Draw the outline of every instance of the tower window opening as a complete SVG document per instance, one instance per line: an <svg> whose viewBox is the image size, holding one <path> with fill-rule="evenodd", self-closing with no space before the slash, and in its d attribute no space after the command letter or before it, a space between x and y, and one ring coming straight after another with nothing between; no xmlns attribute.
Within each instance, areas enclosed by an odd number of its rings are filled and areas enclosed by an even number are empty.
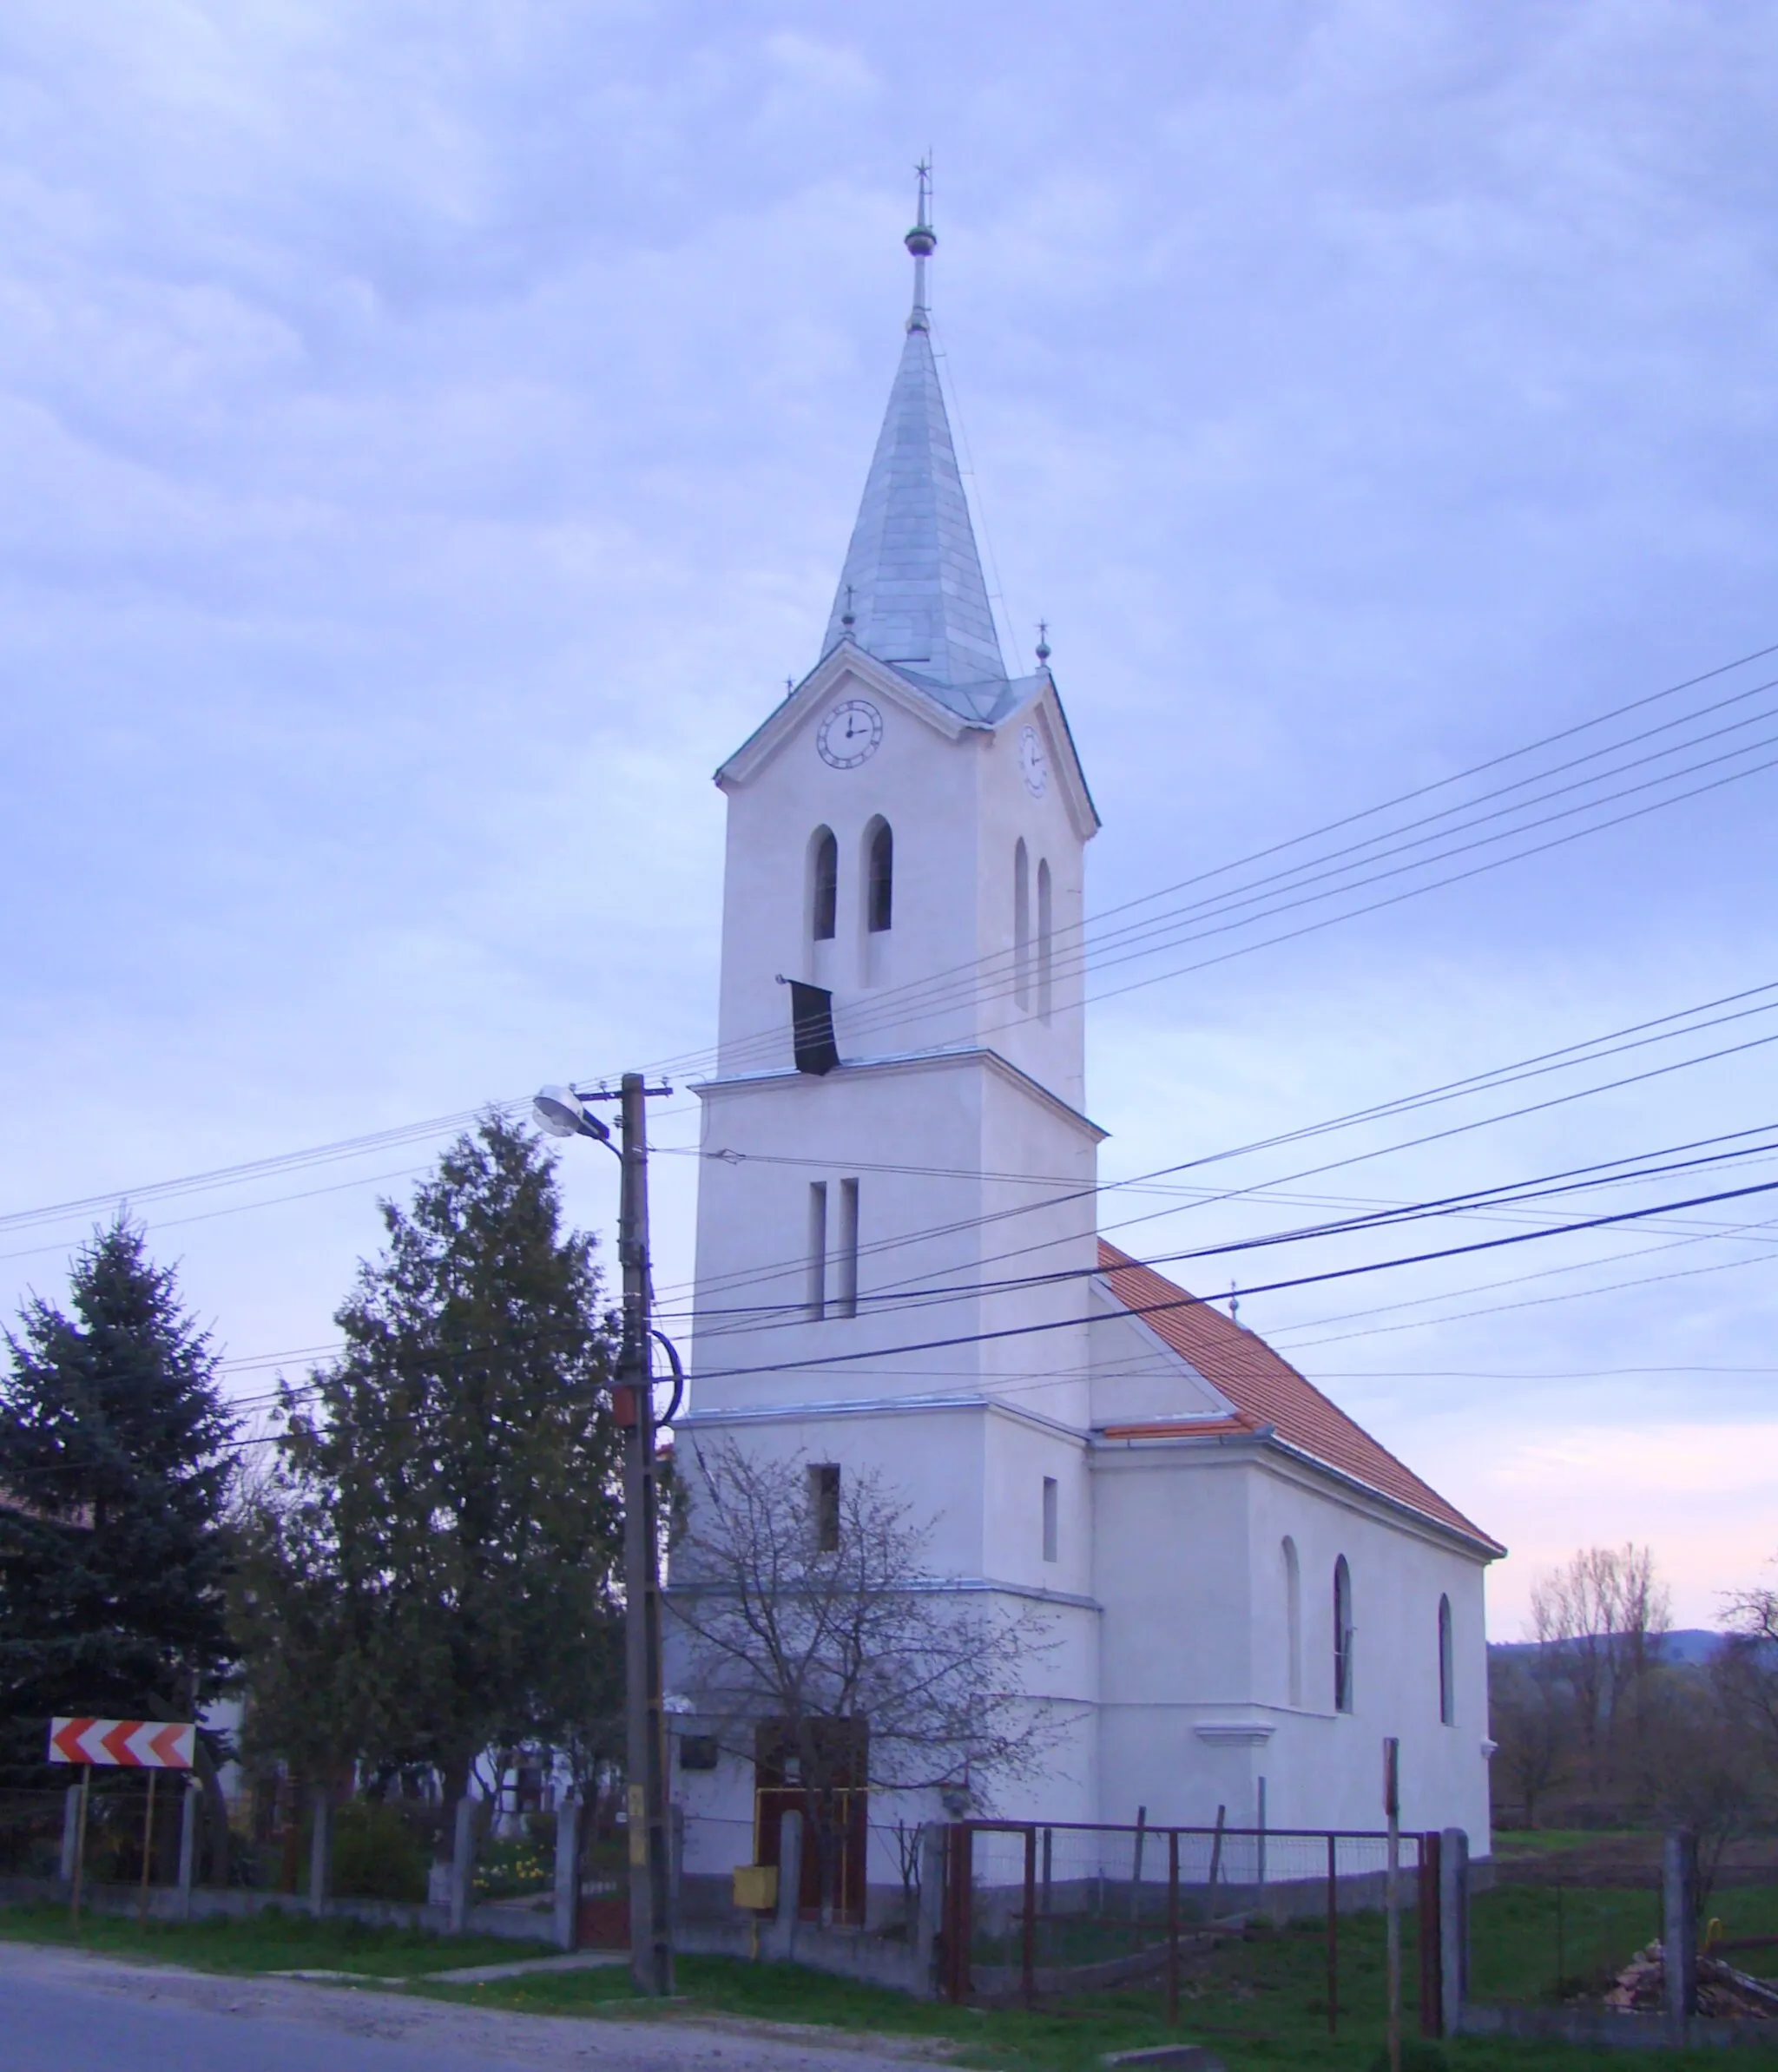
<svg viewBox="0 0 1778 2072"><path fill-rule="evenodd" d="M1301 1569L1297 1548L1293 1538L1286 1535L1281 1542L1284 1576L1286 1638L1286 1684L1288 1704L1299 1707L1302 1703Z"/></svg>
<svg viewBox="0 0 1778 2072"><path fill-rule="evenodd" d="M872 933L890 931L892 921L893 841L892 830L886 821L879 821L870 839L867 855L867 928Z"/></svg>
<svg viewBox="0 0 1778 2072"><path fill-rule="evenodd" d="M835 1314L842 1318L853 1318L858 1312L859 1182L857 1178L845 1178L839 1182L839 1227L837 1237Z"/></svg>
<svg viewBox="0 0 1778 2072"><path fill-rule="evenodd" d="M817 830L811 845L810 866L810 933L814 941L832 940L836 935L837 910L838 842L832 830L824 826Z"/></svg>
<svg viewBox="0 0 1778 2072"><path fill-rule="evenodd" d="M1354 1681L1353 1596L1350 1569L1343 1554L1336 1561L1334 1576L1334 1651L1335 1710L1349 1714L1354 1710Z"/></svg>
<svg viewBox="0 0 1778 2072"><path fill-rule="evenodd" d="M1018 1006L1028 1009L1030 1003L1031 925L1031 894L1028 851L1022 837L1016 844L1014 853L1013 909L1014 927L1014 997Z"/></svg>
<svg viewBox="0 0 1778 2072"><path fill-rule="evenodd" d="M1448 1726L1455 1724L1454 1657L1452 1608L1448 1595L1441 1595L1439 1604L1437 1626L1439 1713L1440 1723Z"/></svg>
<svg viewBox="0 0 1778 2072"><path fill-rule="evenodd" d="M813 1464L807 1470L811 1536L815 1552L834 1552L840 1549L841 1517L841 1470L837 1464Z"/></svg>
<svg viewBox="0 0 1778 2072"><path fill-rule="evenodd" d="M826 1313L827 1182L819 1181L809 1184L808 1206L807 1315L809 1320L820 1321Z"/></svg>
<svg viewBox="0 0 1778 2072"><path fill-rule="evenodd" d="M1046 1563L1055 1563L1058 1559L1059 1535L1059 1491L1057 1477L1044 1477L1042 1486L1042 1539L1043 1558Z"/></svg>
<svg viewBox="0 0 1778 2072"><path fill-rule="evenodd" d="M1037 1010L1040 1018L1047 1023L1052 1014L1051 943L1052 934L1052 884L1050 866L1046 859L1039 862L1037 877Z"/></svg>

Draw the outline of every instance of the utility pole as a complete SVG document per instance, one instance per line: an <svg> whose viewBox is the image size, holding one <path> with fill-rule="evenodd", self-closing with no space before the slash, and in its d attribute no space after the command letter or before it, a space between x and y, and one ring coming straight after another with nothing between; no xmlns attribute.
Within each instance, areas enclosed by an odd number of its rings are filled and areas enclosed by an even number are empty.
<svg viewBox="0 0 1778 2072"><path fill-rule="evenodd" d="M622 1292L622 1335L614 1411L624 1435L628 1831L630 1878L631 1972L639 1991L662 1997L674 1993L669 1838L662 1685L657 1470L652 1389L646 1107L644 1075L629 1072L621 1079L621 1195L618 1243Z"/></svg>
<svg viewBox="0 0 1778 2072"><path fill-rule="evenodd" d="M662 1649L658 1483L652 1387L652 1331L649 1233L646 1101L649 1094L669 1095L669 1086L648 1087L642 1073L626 1073L620 1082L620 1142L613 1145L609 1128L587 1112L586 1102L613 1098L603 1089L583 1094L568 1086L544 1087L534 1100L537 1126L555 1137L587 1136L605 1145L621 1161L618 1248L622 1279L622 1330L613 1404L616 1423L624 1436L624 1569L626 1606L627 1819L632 1980L640 1992L655 1997L674 1992L671 1868ZM678 1356L668 1344L677 1385L683 1385Z"/></svg>

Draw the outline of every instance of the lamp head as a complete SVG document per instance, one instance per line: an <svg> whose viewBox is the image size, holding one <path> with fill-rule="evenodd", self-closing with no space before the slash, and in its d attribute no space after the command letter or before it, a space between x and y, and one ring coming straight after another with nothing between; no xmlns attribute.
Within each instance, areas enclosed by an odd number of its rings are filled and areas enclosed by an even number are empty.
<svg viewBox="0 0 1778 2072"><path fill-rule="evenodd" d="M533 1117L538 1128L545 1133L560 1138L584 1135L609 1142L609 1132L604 1124L590 1115L571 1088L563 1086L546 1086L536 1095L533 1104Z"/></svg>

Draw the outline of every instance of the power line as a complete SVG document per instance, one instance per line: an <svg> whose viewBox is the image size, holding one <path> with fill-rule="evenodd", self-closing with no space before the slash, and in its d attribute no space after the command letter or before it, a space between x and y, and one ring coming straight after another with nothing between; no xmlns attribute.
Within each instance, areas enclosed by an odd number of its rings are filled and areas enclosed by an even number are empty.
<svg viewBox="0 0 1778 2072"><path fill-rule="evenodd" d="M1544 1241L1551 1237L1635 1222L1650 1216L1778 1192L1778 1180L1581 1220L1552 1229L1533 1230L1259 1284L1242 1292L1244 1298L1360 1277L1380 1272ZM701 1382L851 1365L855 1361L1028 1337L1087 1325L1096 1319L1090 1314L961 1334L909 1344L772 1361L761 1366L705 1369L695 1378ZM1127 1314L1146 1316L1208 1306L1201 1297L1183 1293L1154 1304L1121 1306ZM1132 1259L1129 1265L1143 1268L1148 1262Z"/></svg>
<svg viewBox="0 0 1778 2072"><path fill-rule="evenodd" d="M1449 1196L1365 1211L1340 1220L1149 1257L1136 1262L1150 1267L1215 1258L1334 1236L1345 1236L1452 1215L1477 1206L1505 1206L1596 1189L1603 1183L1617 1186L1730 1162L1742 1164L1748 1154L1778 1151L1778 1141L1687 1159L1672 1156L1721 1140L1702 1140L1633 1157L1660 1160L1626 1173L1619 1169L1631 1161L1623 1157L1518 1182L1499 1183ZM873 1318L952 1301L984 1299L1096 1277L1101 1269L1095 1264L1003 1279L979 1279L923 1289L918 1294L858 1293L858 1316ZM702 1332L705 1341L780 1327L785 1317L807 1315L807 1302L755 1306L731 1313L761 1321ZM1535 1227L1527 1235L1555 1234L1573 1226ZM1702 1233L1683 1242L1708 1242L1716 1233ZM1067 1241L1080 1243L1093 1234L1082 1233Z"/></svg>
<svg viewBox="0 0 1778 2072"><path fill-rule="evenodd" d="M487 1108L509 1116L524 1107L523 1099L505 1099L380 1131L368 1132L326 1144L124 1189L77 1198L42 1207L0 1214L0 1230L107 1210L124 1202L138 1205L178 1194L227 1187L252 1178L350 1158L378 1148L436 1137L470 1125ZM1451 774L1248 853L1243 857L1123 903L1096 918L1098 922L1296 849L1401 808L1723 677L1778 652L1776 642L1593 715ZM713 1055L701 1050L655 1062L647 1069L653 1072L696 1066ZM1230 955L1291 939L1306 931L1298 930ZM742 1041L782 1040L781 1029ZM1318 927L1356 914L1329 918Z"/></svg>
<svg viewBox="0 0 1778 2072"><path fill-rule="evenodd" d="M859 1249L861 1258L978 1229L1031 1214L1358 1126L1587 1064L1778 1010L1778 999L1755 1007L1738 1004L1778 992L1778 984L1768 983L1502 1066L1352 1111L1343 1115L1149 1171L1131 1181L1093 1184L944 1225L887 1238ZM1276 1178L1269 1185L1287 1184L1496 1125L1768 1044L1778 1038L1762 1037L1612 1080L1306 1168ZM807 1270L801 1256L697 1282L673 1284L669 1293L690 1287L695 1298L735 1284L753 1286ZM1123 1230L1201 1206L1244 1198L1252 1189L1236 1187L1105 1227ZM1014 1248L975 1262L979 1266L1027 1254L1066 1239ZM1702 1019L1717 1007L1735 1010ZM912 1275L904 1286L932 1276Z"/></svg>

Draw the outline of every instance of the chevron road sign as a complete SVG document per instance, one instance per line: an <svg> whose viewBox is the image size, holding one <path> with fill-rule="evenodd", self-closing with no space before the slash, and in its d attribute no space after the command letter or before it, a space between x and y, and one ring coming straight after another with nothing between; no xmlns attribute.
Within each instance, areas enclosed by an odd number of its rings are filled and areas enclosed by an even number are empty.
<svg viewBox="0 0 1778 2072"><path fill-rule="evenodd" d="M82 1717L56 1717L50 1723L48 1760L81 1765L188 1770L193 1766L194 1733L194 1725L128 1720L118 1720Z"/></svg>

